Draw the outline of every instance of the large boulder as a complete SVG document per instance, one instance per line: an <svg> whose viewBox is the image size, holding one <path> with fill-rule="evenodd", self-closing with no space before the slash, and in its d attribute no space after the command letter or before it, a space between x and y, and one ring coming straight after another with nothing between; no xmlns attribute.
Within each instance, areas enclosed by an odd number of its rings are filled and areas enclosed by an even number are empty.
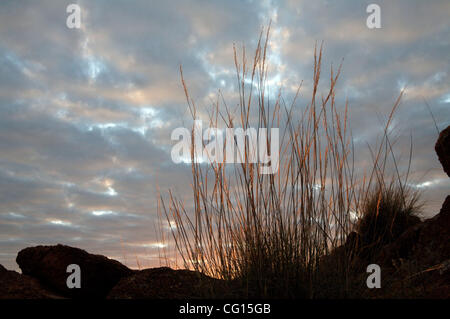
<svg viewBox="0 0 450 319"><path fill-rule="evenodd" d="M442 165L445 172L446 172L449 177L450 175L450 126L449 126L441 132L437 141L435 145L435 150Z"/></svg>
<svg viewBox="0 0 450 319"><path fill-rule="evenodd" d="M37 246L24 249L19 252L16 260L21 269L23 274L31 276L38 279L44 284L59 292L65 296L73 298L101 298L105 297L114 285L122 278L134 272L117 261L108 258L104 256L90 254L81 249L71 247L57 244L56 246ZM81 288L73 288L69 289L66 284L68 276L72 274L67 272L67 267L71 264L75 264L79 266L81 271Z"/></svg>
<svg viewBox="0 0 450 319"><path fill-rule="evenodd" d="M225 297L225 282L217 279L212 278L194 271L186 270L175 270L165 267L141 270L136 272L132 275L121 279L117 285L112 289L107 298L110 299L191 299L217 297Z"/></svg>
<svg viewBox="0 0 450 319"><path fill-rule="evenodd" d="M6 269L0 264L0 299L58 299L62 297L52 292L47 289L36 279L29 276L20 274L14 271L10 271Z"/></svg>

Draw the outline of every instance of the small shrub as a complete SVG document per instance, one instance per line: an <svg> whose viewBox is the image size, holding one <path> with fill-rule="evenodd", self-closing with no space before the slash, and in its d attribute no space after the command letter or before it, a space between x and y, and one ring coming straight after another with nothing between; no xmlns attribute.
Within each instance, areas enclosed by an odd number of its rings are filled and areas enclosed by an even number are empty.
<svg viewBox="0 0 450 319"><path fill-rule="evenodd" d="M362 213L362 217L357 226L357 229L361 239L362 247L369 251L372 255L378 248L391 242L398 238L406 229L420 222L419 216L421 207L419 200L419 193L400 183L391 182L388 186L379 182L371 191L368 191L361 208Z"/></svg>

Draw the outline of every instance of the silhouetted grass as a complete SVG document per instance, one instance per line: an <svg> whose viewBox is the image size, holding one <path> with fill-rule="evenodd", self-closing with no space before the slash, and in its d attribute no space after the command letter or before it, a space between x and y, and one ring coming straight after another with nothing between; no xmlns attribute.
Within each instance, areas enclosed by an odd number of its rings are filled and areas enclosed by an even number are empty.
<svg viewBox="0 0 450 319"><path fill-rule="evenodd" d="M419 193L407 186L401 187L394 182L385 185L380 183L369 192L361 208L362 217L357 226L357 230L360 235L362 248L370 248L375 251L384 245L392 242L396 239L408 228L420 221L419 217L421 206L419 202Z"/></svg>
<svg viewBox="0 0 450 319"><path fill-rule="evenodd" d="M222 94L209 112L209 127L247 128L251 127L280 128L280 167L275 175L260 174L261 163L234 164L232 168L222 163L201 164L194 161L194 144L191 148L193 211L186 209L185 204L170 192L168 201L161 200L161 208L169 223L175 223L172 233L178 251L186 267L214 277L232 281L239 297L269 297L274 298L315 297L323 287L322 272L319 265L322 258L343 244L355 225L355 216L363 216L357 228L366 243L391 240L407 225L407 217L416 211L417 195L409 196L399 175L386 187L384 181L384 168L389 154L393 154L388 136L388 128L401 96L396 102L386 124L382 141L373 156L373 167L369 169L368 178L355 176L353 143L347 125L347 105L339 110L335 103L336 85L340 72L332 69L326 94L318 96L322 58L322 47L315 49L312 90L309 102L303 109L296 108L297 97L300 93L301 85L291 104L287 106L279 93L275 101L269 99L267 84L268 67L266 60L270 26L265 33L261 33L252 64L247 66L244 48L241 60L235 48L234 57L237 76L239 100L236 114L231 111ZM339 265L335 265L330 285L341 285L344 292L349 269L348 260L342 260ZM192 118L196 119L198 115L195 103L190 96L181 70L182 81ZM269 150L272 142L269 135L266 141ZM248 156L249 149L246 143L244 156Z"/></svg>

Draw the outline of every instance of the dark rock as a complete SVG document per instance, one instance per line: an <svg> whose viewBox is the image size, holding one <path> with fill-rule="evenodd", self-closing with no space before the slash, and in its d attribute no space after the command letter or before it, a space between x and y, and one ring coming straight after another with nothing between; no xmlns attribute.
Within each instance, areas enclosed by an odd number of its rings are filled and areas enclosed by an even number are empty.
<svg viewBox="0 0 450 319"><path fill-rule="evenodd" d="M403 259L411 257L413 251L419 240L421 232L425 224L423 223L414 226L404 232L396 241L381 248L378 259L380 264L383 265L392 266L392 262L397 259L403 258Z"/></svg>
<svg viewBox="0 0 450 319"><path fill-rule="evenodd" d="M450 195L448 195L445 200L441 208L440 212L438 216L439 221L446 223L448 223L450 219Z"/></svg>
<svg viewBox="0 0 450 319"><path fill-rule="evenodd" d="M384 247L380 254L380 259L383 264L389 265L393 259L408 258L418 259L422 264L436 264L442 261L450 258L450 196L447 196L439 214L412 227L406 231L393 243Z"/></svg>
<svg viewBox="0 0 450 319"><path fill-rule="evenodd" d="M65 296L75 298L100 298L105 297L114 285L123 277L130 275L133 271L128 268L117 261L108 258L104 256L90 254L85 251L80 249L62 245L54 246L39 246L27 248L19 252L16 260L21 269L23 274L31 276L38 279L44 284L59 292ZM80 267L81 273L81 288L76 288L68 289L66 281L70 273L67 273L67 266L71 264L76 264Z"/></svg>
<svg viewBox="0 0 450 319"><path fill-rule="evenodd" d="M175 270L165 267L153 268L135 272L133 275L121 279L117 285L112 289L107 298L110 299L187 299L208 298L212 296L223 297L225 292L223 285L223 281L206 276L194 271L186 270Z"/></svg>
<svg viewBox="0 0 450 319"><path fill-rule="evenodd" d="M444 170L450 178L450 126L449 126L441 132L437 141L435 145L435 150L442 165Z"/></svg>
<svg viewBox="0 0 450 319"><path fill-rule="evenodd" d="M47 289L36 279L29 276L20 274L14 271L9 271L5 269L1 264L0 267L0 299L58 299L62 297L52 292Z"/></svg>
<svg viewBox="0 0 450 319"><path fill-rule="evenodd" d="M439 214L432 218L424 222L424 225L419 238L417 253L417 258L425 258L424 253L425 255L425 248L434 258L429 260L429 262L436 263L440 261L450 259L450 194L444 202Z"/></svg>

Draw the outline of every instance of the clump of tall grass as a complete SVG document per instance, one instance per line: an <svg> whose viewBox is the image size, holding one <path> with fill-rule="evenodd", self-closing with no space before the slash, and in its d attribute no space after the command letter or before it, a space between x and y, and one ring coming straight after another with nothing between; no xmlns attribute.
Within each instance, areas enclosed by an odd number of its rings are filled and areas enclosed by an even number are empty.
<svg viewBox="0 0 450 319"><path fill-rule="evenodd" d="M367 192L367 195L361 207L362 217L358 223L357 228L361 242L361 248L366 251L366 254L371 255L379 250L383 246L394 241L407 229L420 221L418 216L421 212L421 204L419 200L419 193L415 190L405 185L401 186L394 182L385 185L380 183Z"/></svg>
<svg viewBox="0 0 450 319"><path fill-rule="evenodd" d="M234 57L237 77L238 103L236 115L231 109L221 94L209 112L209 127L242 128L280 128L280 169L274 174L261 174L260 168L263 164L246 162L232 166L222 163L197 163L194 159L194 143L191 148L193 208L189 210L186 205L169 191L169 201L162 200L161 205L168 222L176 225L172 232L177 249L186 267L214 277L228 280L238 283L240 297L314 297L317 292L316 281L320 275L318 266L322 257L345 242L346 237L354 226L354 216L360 209L366 190L370 188L372 179L359 185L355 174L353 145L347 124L347 105L339 109L335 103L336 85L341 69L331 70L329 84L325 93L319 96L319 83L321 78L322 48L315 48L311 97L303 109L297 107L296 103L301 91L300 84L291 104L287 105L279 93L274 99L269 96L267 87L268 75L267 53L270 26L265 33L261 32L251 64L247 64L244 47L241 60L235 48ZM190 94L180 69L188 105L193 119L198 117L197 107ZM378 158L384 149L380 146L372 173L380 166ZM246 142L244 156L249 157L249 146ZM347 269L343 267L340 276L345 279ZM267 150L273 141L267 136Z"/></svg>

